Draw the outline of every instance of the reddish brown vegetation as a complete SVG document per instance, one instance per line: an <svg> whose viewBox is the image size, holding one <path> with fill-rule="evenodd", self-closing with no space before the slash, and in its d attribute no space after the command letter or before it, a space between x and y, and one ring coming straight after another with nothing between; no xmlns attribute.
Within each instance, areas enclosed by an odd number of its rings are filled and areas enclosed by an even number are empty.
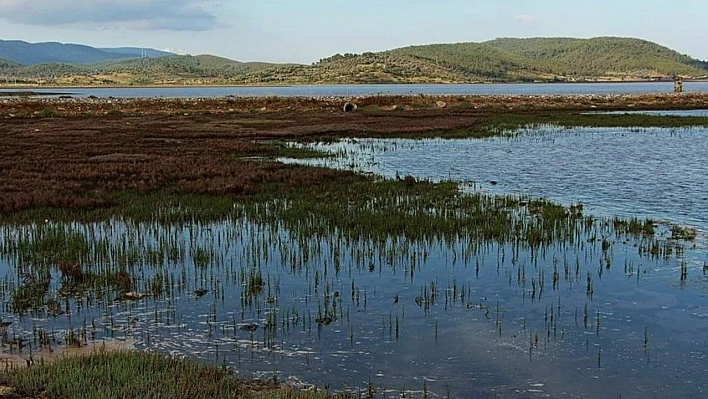
<svg viewBox="0 0 708 399"><path fill-rule="evenodd" d="M415 185L416 184L416 180L413 176L409 175L406 175L404 178L404 183L406 186L407 187L411 187Z"/></svg>
<svg viewBox="0 0 708 399"><path fill-rule="evenodd" d="M62 274L63 277L73 282L78 282L76 283L82 282L84 278L84 274L82 268L78 263L66 262L62 262L57 265L59 270Z"/></svg>
<svg viewBox="0 0 708 399"><path fill-rule="evenodd" d="M10 119L0 123L0 213L7 213L35 207L45 206L78 209L113 205L112 193L131 190L143 193L165 189L179 192L245 195L252 194L265 184L282 183L291 185L314 184L323 179L333 178L337 173L324 170L314 170L304 173L303 168L289 167L243 158L272 155L273 149L252 140L260 130L240 123L238 119L218 117L191 117L181 115L161 117L93 117Z"/></svg>
<svg viewBox="0 0 708 399"><path fill-rule="evenodd" d="M352 175L320 169L309 169L260 161L251 158L273 156L276 150L262 141L289 139L306 140L351 135L379 135L448 130L473 127L491 115L509 112L543 113L553 110L645 108L707 108L708 95L645 95L641 96L551 97L374 97L355 99L360 111L348 113L340 112L344 100L290 99L263 98L253 99L166 100L149 99L137 100L77 99L59 100L35 99L0 101L0 215L42 206L82 209L115 205L116 192L131 191L142 193L166 190L179 193L225 194L242 196L259 192L265 187L279 186L283 188L317 184L323 180L352 179ZM436 106L436 101L445 101L449 107L442 109Z"/></svg>

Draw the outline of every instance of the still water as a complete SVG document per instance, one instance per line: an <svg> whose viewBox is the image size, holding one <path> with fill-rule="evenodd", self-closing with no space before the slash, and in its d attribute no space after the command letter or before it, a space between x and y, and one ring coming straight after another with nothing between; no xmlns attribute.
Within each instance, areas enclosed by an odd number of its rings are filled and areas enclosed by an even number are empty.
<svg viewBox="0 0 708 399"><path fill-rule="evenodd" d="M704 274L704 250L700 245L616 234L611 220L589 219L571 228L572 235L537 248L516 241L472 240L467 235L445 236L433 232L421 241L396 233L383 240L354 237L333 229L307 235L298 226L259 218L280 206L287 211L289 205L273 202L217 223L190 222L168 226L119 220L92 224L45 223L0 227L0 293L4 306L3 320L12 320L6 339L24 339L25 347L36 344L38 331L49 335L52 346L64 345L73 332L96 338L136 339L138 348L194 358L235 369L243 377L273 377L299 384L311 383L337 390L373 388L380 397L474 397L587 397L618 398L705 397L708 392L706 345L708 279ZM334 144L329 148L341 156L335 165L390 176L409 174L424 179L455 179L476 190L553 198L561 202L585 204L585 213L657 218L705 229L708 192L704 181L707 129L563 129L544 127L520 131L512 137L481 140L366 140ZM80 246L83 262L97 270L127 269L136 278L135 290L147 295L138 300L118 300L107 287L79 299L67 293L67 283L53 270L42 287L46 304L40 310L12 311L18 297L25 294L37 266L52 261L53 253ZM519 228L534 222L533 214L519 220Z"/></svg>
<svg viewBox="0 0 708 399"><path fill-rule="evenodd" d="M673 92L673 82L644 82L642 83L598 83L526 84L411 84L393 85L389 84L377 85L309 85L262 87L160 87L88 88L30 89L40 93L51 93L55 95L69 95L77 97L95 96L102 98L110 97L121 98L209 98L230 96L247 97L277 96L282 97L346 97L382 95L557 95L667 93ZM708 82L688 82L683 85L686 92L708 92ZM0 91L23 91L19 89L3 89Z"/></svg>

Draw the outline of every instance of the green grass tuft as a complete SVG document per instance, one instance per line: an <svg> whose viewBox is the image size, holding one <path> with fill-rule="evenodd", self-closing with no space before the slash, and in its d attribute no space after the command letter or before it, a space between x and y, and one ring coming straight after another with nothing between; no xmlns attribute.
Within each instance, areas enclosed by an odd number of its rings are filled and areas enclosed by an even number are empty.
<svg viewBox="0 0 708 399"><path fill-rule="evenodd" d="M168 357L162 355L142 352L113 352L99 351L86 357L67 357L50 364L40 364L25 368L8 370L0 373L0 385L14 387L15 393L25 397L42 397L72 399L139 398L206 399L231 398L312 399L333 397L324 392L297 392L290 388L281 386L272 381L246 381L235 378L230 370L201 364L193 361Z"/></svg>

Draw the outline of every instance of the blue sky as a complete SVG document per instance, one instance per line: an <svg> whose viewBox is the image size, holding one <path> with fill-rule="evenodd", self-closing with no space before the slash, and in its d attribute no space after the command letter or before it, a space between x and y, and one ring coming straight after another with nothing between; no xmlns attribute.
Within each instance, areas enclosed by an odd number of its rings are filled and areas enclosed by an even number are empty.
<svg viewBox="0 0 708 399"><path fill-rule="evenodd" d="M708 0L684 0L675 8L672 2L653 0L594 0L590 1L532 0L298 0L230 0L0 0L0 39L13 39L33 42L50 41L85 44L98 47L133 46L155 48L189 54L209 53L243 61L297 62L310 63L336 53L376 51L417 44L490 40L499 37L580 37L613 36L636 37L656 42L702 60L708 60L708 23Z"/></svg>

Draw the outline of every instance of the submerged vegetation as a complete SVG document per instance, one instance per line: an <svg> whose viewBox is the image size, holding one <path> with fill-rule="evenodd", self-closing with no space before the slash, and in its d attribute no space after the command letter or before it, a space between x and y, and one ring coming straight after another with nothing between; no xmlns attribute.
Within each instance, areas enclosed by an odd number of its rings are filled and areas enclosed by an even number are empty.
<svg viewBox="0 0 708 399"><path fill-rule="evenodd" d="M58 347L80 347L95 339L132 336L147 348L161 349L161 345L198 345L198 358L218 366L228 365L240 373L250 364L242 359L310 356L297 350L299 336L324 338L331 328L345 330L352 348L367 340L366 330L384 319L377 329L392 342L413 338L419 322L434 330L435 342L459 321L443 321L459 312L474 312L492 324L499 335L508 328L530 341L529 357L559 339L554 331L599 328L600 316L593 299L601 294L602 280L616 262L624 262L625 275L638 278L644 262L670 262L682 250L679 244L654 238L650 221L603 220L584 215L580 205L566 208L544 200L462 193L455 182L432 183L408 178L397 181L361 181L344 185L332 183L281 194L273 198L260 197L237 201L204 197L198 202L153 203L135 220L126 214L91 223L59 222L52 218L25 225L7 224L0 229L0 258L8 270L0 285L0 296L10 303L17 322L27 325L22 319L46 320L25 331L17 326L5 341L21 343L24 348L15 349L26 356ZM100 373L113 373L128 381L144 361L160 372L148 373L129 384L116 384L116 396L127 386L149 395L181 388L180 381L156 389L157 381L175 373L208 373L215 381L193 386L190 395L229 395L239 383L225 382L225 372L149 355L98 355L82 361L69 361L0 375L19 392L74 397L76 387L65 380L65 375L100 382ZM479 277L497 274L512 297L495 305L479 299L480 294L495 291L477 286ZM529 302L522 327L504 319L516 306L506 301L514 297ZM594 326L577 327L577 313L582 306L597 314ZM459 270L448 280L431 276L427 268L444 266ZM552 323L544 322L538 312L562 299L565 311L553 309ZM190 303L198 303L206 324L190 325ZM635 246L622 261L612 254L629 243ZM394 286L378 285L379 278L402 279ZM380 383L369 388L385 392L393 387Z"/></svg>

